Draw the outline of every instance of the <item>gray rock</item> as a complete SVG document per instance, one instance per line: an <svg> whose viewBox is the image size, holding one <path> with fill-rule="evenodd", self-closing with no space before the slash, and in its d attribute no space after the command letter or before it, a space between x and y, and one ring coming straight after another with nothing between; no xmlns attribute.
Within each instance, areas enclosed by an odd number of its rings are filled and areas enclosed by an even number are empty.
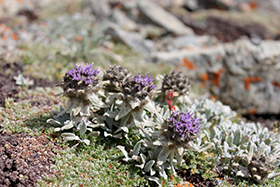
<svg viewBox="0 0 280 187"><path fill-rule="evenodd" d="M193 33L192 29L191 29L183 24L183 23L174 16L168 12L166 11L160 6L150 1L144 0L137 0L138 4L139 10L152 21L158 25L164 28L168 31L173 33L177 35L188 35L193 34Z"/></svg>
<svg viewBox="0 0 280 187"><path fill-rule="evenodd" d="M152 41L146 40L139 34L136 32L127 32L123 30L117 25L112 23L105 31L105 34L108 34L112 36L113 38L118 39L122 41L127 45L133 49L144 55L146 55L146 57L148 57L152 54L150 53L156 52L156 50Z"/></svg>
<svg viewBox="0 0 280 187"><path fill-rule="evenodd" d="M156 52L153 57L154 61L161 61L174 64L177 69L184 72L194 84L201 83L213 94L217 96L223 103L229 105L235 110L241 113L262 114L280 114L280 42L267 40L263 41L258 45L252 44L249 39L242 39L232 43L220 44L207 48L198 48L190 50L177 50L166 52Z"/></svg>
<svg viewBox="0 0 280 187"><path fill-rule="evenodd" d="M110 20L118 25L123 29L129 31L136 30L137 28L137 24L127 17L125 13L120 10L116 8L115 9L114 8L110 17Z"/></svg>
<svg viewBox="0 0 280 187"><path fill-rule="evenodd" d="M184 6L188 8L188 9L193 11L199 9L199 5L198 0L185 0L184 2Z"/></svg>
<svg viewBox="0 0 280 187"><path fill-rule="evenodd" d="M91 9L94 15L98 18L100 18L108 16L110 14L111 10L110 6L108 5L108 1L106 0L101 0L103 1L97 0L88 0L87 3L87 7L88 5Z"/></svg>

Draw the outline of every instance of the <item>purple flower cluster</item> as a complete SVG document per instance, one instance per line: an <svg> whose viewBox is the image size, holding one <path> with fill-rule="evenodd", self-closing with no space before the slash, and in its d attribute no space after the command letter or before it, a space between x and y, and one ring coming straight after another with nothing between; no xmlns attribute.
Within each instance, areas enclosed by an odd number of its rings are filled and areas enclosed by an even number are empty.
<svg viewBox="0 0 280 187"><path fill-rule="evenodd" d="M69 75L73 77L74 80L78 81L83 80L86 84L95 83L95 76L100 72L97 69L93 70L92 67L93 64L90 65L86 64L87 65L83 68L80 66L75 65L76 67L76 69L69 70L68 73Z"/></svg>
<svg viewBox="0 0 280 187"><path fill-rule="evenodd" d="M199 118L194 118L192 117L193 113L189 112L187 114L182 112L180 114L178 111L172 113L171 116L168 121L173 124L173 130L177 133L184 139L187 134L187 132L189 132L193 134L198 134L198 132L201 126L200 125L201 122Z"/></svg>
<svg viewBox="0 0 280 187"><path fill-rule="evenodd" d="M148 79L148 73L144 76L142 78L140 73L134 77L133 80L134 81L138 83L139 83L138 88L138 90L141 90L141 86L142 87L148 86L150 89L151 90L155 88L155 84L154 86L153 81L156 80L152 78L154 77L150 76Z"/></svg>

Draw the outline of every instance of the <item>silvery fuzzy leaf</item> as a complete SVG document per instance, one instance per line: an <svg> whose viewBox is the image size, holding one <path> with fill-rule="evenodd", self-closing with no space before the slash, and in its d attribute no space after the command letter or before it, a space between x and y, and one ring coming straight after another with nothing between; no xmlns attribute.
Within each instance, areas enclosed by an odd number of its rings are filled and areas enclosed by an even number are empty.
<svg viewBox="0 0 280 187"><path fill-rule="evenodd" d="M240 128L239 128L235 131L234 136L233 142L235 145L239 145L239 144L241 141L242 136L242 132Z"/></svg>
<svg viewBox="0 0 280 187"><path fill-rule="evenodd" d="M87 145L91 144L90 143L90 140L86 139L80 141L83 142Z"/></svg>
<svg viewBox="0 0 280 187"><path fill-rule="evenodd" d="M105 115L105 121L106 121L109 128L109 129L113 129L113 123L114 121L112 117L111 119L108 115L107 117L105 112L104 117Z"/></svg>
<svg viewBox="0 0 280 187"><path fill-rule="evenodd" d="M72 114L74 117L78 115L79 114L81 110L81 106L80 106L73 108L71 112L72 112Z"/></svg>
<svg viewBox="0 0 280 187"><path fill-rule="evenodd" d="M70 100L68 100L66 108L62 111L61 111L56 115L56 119L57 118L61 116L71 109L72 105L73 107L73 102Z"/></svg>
<svg viewBox="0 0 280 187"><path fill-rule="evenodd" d="M156 161L155 160L151 160L149 161L145 164L145 165L144 169L143 169L145 173L149 171L150 171L150 170Z"/></svg>
<svg viewBox="0 0 280 187"><path fill-rule="evenodd" d="M106 108L109 106L107 105L100 100L96 94L90 94L92 95L88 96L88 98L91 102L92 104L98 107L102 108Z"/></svg>
<svg viewBox="0 0 280 187"><path fill-rule="evenodd" d="M159 119L160 120L159 123L163 123L163 119L162 115L160 115L155 106L153 101L149 100L149 102L144 105L144 109L145 109L150 112L154 114L156 114L156 115Z"/></svg>
<svg viewBox="0 0 280 187"><path fill-rule="evenodd" d="M132 155L132 159L138 162L141 162L141 160L140 156Z"/></svg>
<svg viewBox="0 0 280 187"><path fill-rule="evenodd" d="M233 140L233 139L232 135L229 135L226 140L226 141L231 148Z"/></svg>
<svg viewBox="0 0 280 187"><path fill-rule="evenodd" d="M109 105L112 105L110 104L114 103L115 100L118 99L116 100L121 100L122 96L120 93L109 93L106 98L105 102Z"/></svg>
<svg viewBox="0 0 280 187"><path fill-rule="evenodd" d="M104 116L106 116L113 119L118 115L118 112L114 111L108 111L104 113Z"/></svg>
<svg viewBox="0 0 280 187"><path fill-rule="evenodd" d="M94 124L90 122L87 122L86 126L87 124L87 127L94 128L103 127L106 125L103 123Z"/></svg>
<svg viewBox="0 0 280 187"><path fill-rule="evenodd" d="M145 165L146 161L146 156L145 155L141 153L141 155L140 153L141 163L144 163Z"/></svg>
<svg viewBox="0 0 280 187"><path fill-rule="evenodd" d="M141 148L141 146L143 142L141 139L140 141L138 141L135 145L133 149L133 155L138 155Z"/></svg>
<svg viewBox="0 0 280 187"><path fill-rule="evenodd" d="M104 131L104 137L108 137L109 136L111 137L114 136L110 133L106 133L108 132Z"/></svg>
<svg viewBox="0 0 280 187"><path fill-rule="evenodd" d="M267 147L263 148L263 153L264 155L269 156L271 152L271 147L269 146L265 146Z"/></svg>
<svg viewBox="0 0 280 187"><path fill-rule="evenodd" d="M135 108L140 106L141 102L139 100L138 102L139 98L137 101L135 101L131 100L129 103L132 109L136 109Z"/></svg>
<svg viewBox="0 0 280 187"><path fill-rule="evenodd" d="M29 78L24 78L22 74L17 75L19 76L14 76L14 80L17 81L15 83L16 85L25 86L30 86L34 84L34 80L29 80Z"/></svg>
<svg viewBox="0 0 280 187"><path fill-rule="evenodd" d="M62 133L61 136L67 140L71 141L74 140L80 140L80 138L74 134L72 133Z"/></svg>
<svg viewBox="0 0 280 187"><path fill-rule="evenodd" d="M277 173L273 172L271 173L269 173L267 177L269 179L279 176L280 176L280 172Z"/></svg>
<svg viewBox="0 0 280 187"><path fill-rule="evenodd" d="M122 118L129 114L132 110L132 109L129 105L125 103L122 107L120 111L116 117L115 118L116 122L117 121Z"/></svg>
<svg viewBox="0 0 280 187"><path fill-rule="evenodd" d="M92 132L88 135L96 137L100 135L100 131L94 131Z"/></svg>
<svg viewBox="0 0 280 187"><path fill-rule="evenodd" d="M131 159L128 155L128 152L126 151L124 146L119 146L121 145L117 146L117 148L121 150L125 157L123 160L127 162L128 161L132 159L132 157Z"/></svg>
<svg viewBox="0 0 280 187"><path fill-rule="evenodd" d="M158 140L157 139L154 143L153 141L153 145L159 146L163 146L167 143L166 142Z"/></svg>
<svg viewBox="0 0 280 187"><path fill-rule="evenodd" d="M59 129L62 131L63 130L67 130L70 129L74 127L74 125L72 121L69 120L64 123L65 125Z"/></svg>
<svg viewBox="0 0 280 187"><path fill-rule="evenodd" d="M160 166L159 167L159 171L160 177L163 177L165 179L169 178L168 177L165 171L165 167L162 165Z"/></svg>
<svg viewBox="0 0 280 187"><path fill-rule="evenodd" d="M276 169L280 164L280 160L278 158L273 164L273 165Z"/></svg>
<svg viewBox="0 0 280 187"><path fill-rule="evenodd" d="M253 146L251 143L249 150L247 158L248 163L246 164L249 164L253 156Z"/></svg>
<svg viewBox="0 0 280 187"><path fill-rule="evenodd" d="M99 89L97 93L97 95L99 95L103 97L106 97L104 90L105 89ZM102 85L107 82L110 82L108 81L103 81L99 80L99 83Z"/></svg>
<svg viewBox="0 0 280 187"><path fill-rule="evenodd" d="M120 127L114 132L117 133L123 131L126 133L130 132L129 131L128 127L127 127L123 126L125 127Z"/></svg>
<svg viewBox="0 0 280 187"><path fill-rule="evenodd" d="M175 155L177 162L179 166L182 166L183 158L184 149L182 147L182 150L179 150L181 148L176 149L178 150L176 153Z"/></svg>
<svg viewBox="0 0 280 187"><path fill-rule="evenodd" d="M211 142L208 142L204 144L199 148L199 152L204 152L208 150L209 149L215 145Z"/></svg>
<svg viewBox="0 0 280 187"><path fill-rule="evenodd" d="M152 167L150 170L150 176L152 176L156 174L156 172Z"/></svg>
<svg viewBox="0 0 280 187"><path fill-rule="evenodd" d="M80 131L80 135L83 136L85 133L87 129L87 126L85 121L83 119L82 122L78 125L77 129Z"/></svg>
<svg viewBox="0 0 280 187"><path fill-rule="evenodd" d="M165 163L167 159L168 155L169 156L171 152L171 150L165 147L163 147L158 156L157 163L157 167Z"/></svg>
<svg viewBox="0 0 280 187"><path fill-rule="evenodd" d="M49 124L56 126L61 126L64 125L59 122L59 121L52 119L48 119L46 122ZM59 127L59 129L60 129L60 128Z"/></svg>

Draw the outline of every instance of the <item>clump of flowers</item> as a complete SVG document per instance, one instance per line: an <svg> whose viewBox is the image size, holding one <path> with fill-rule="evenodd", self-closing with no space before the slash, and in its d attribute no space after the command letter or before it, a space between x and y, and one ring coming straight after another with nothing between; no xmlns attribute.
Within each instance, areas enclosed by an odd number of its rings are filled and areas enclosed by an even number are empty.
<svg viewBox="0 0 280 187"><path fill-rule="evenodd" d="M187 77L181 72L179 71L172 71L168 74L164 75L163 81L162 84L162 89L161 87L162 93L166 93L166 91L171 89L175 91L175 92L179 92L179 96L180 95L188 94L188 90L189 84Z"/></svg>
<svg viewBox="0 0 280 187"><path fill-rule="evenodd" d="M98 82L97 75L99 72L97 69L93 70L92 67L93 64L90 65L86 64L86 65L83 69L81 66L77 66L76 64L76 68L69 70L64 76L61 84L59 84L63 89L67 96L71 96L77 94L78 91L79 93L79 90L84 90L91 84L96 85Z"/></svg>
<svg viewBox="0 0 280 187"><path fill-rule="evenodd" d="M86 65L83 69L81 66L77 66L76 64L76 69L72 69L67 72L68 75L74 80L79 81L77 82L81 81L86 84L95 83L96 83L96 79L95 81L96 76L99 72L98 69L92 70L92 66L93 64L90 65L86 64Z"/></svg>
<svg viewBox="0 0 280 187"><path fill-rule="evenodd" d="M189 142L195 139L201 126L200 125L200 119L196 117L195 119L191 116L194 115L190 112L186 113L180 112L175 112L173 111L170 117L166 120L165 121L162 126L162 135L168 140L167 145L180 145L184 147L186 146L184 144Z"/></svg>
<svg viewBox="0 0 280 187"><path fill-rule="evenodd" d="M131 73L125 68L121 66L109 66L105 73L103 77L103 81L108 81L110 82L105 85L106 88L105 89L110 92L120 92L123 85L125 81L131 77Z"/></svg>
<svg viewBox="0 0 280 187"><path fill-rule="evenodd" d="M142 99L143 100L148 96L152 96L152 91L155 87L154 83L153 85L154 80L152 76L148 77L148 72L145 76L141 76L140 72L138 75L134 77L129 81L126 82L123 86L123 93L126 101L128 101L133 100L139 102L140 104Z"/></svg>

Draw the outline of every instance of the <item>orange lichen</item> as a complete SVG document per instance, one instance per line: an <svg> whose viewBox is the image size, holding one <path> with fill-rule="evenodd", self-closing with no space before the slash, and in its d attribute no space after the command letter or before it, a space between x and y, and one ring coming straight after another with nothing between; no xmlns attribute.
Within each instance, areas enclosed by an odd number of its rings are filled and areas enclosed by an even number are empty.
<svg viewBox="0 0 280 187"><path fill-rule="evenodd" d="M183 58L183 66L189 68L187 69L193 70L197 68L195 64L191 61L186 58Z"/></svg>
<svg viewBox="0 0 280 187"><path fill-rule="evenodd" d="M17 35L13 33L12 36L13 40L18 40L18 36Z"/></svg>
<svg viewBox="0 0 280 187"><path fill-rule="evenodd" d="M205 82L209 80L209 78L208 73L204 72L206 73L202 73L200 76L200 77L204 83Z"/></svg>
<svg viewBox="0 0 280 187"><path fill-rule="evenodd" d="M249 90L250 86L251 83L254 82L261 82L262 80L262 78L260 77L249 77L251 76L243 78L244 85L246 90Z"/></svg>
<svg viewBox="0 0 280 187"><path fill-rule="evenodd" d="M272 83L275 87L276 86L280 88L280 83L276 82L277 81L272 81Z"/></svg>
<svg viewBox="0 0 280 187"><path fill-rule="evenodd" d="M254 10L258 8L258 3L253 1L252 2L248 2L249 6L250 6L251 10Z"/></svg>
<svg viewBox="0 0 280 187"><path fill-rule="evenodd" d="M80 36L76 36L75 40L79 42L81 42L83 39L84 38Z"/></svg>
<svg viewBox="0 0 280 187"><path fill-rule="evenodd" d="M7 36L3 36L1 37L3 40L7 40Z"/></svg>
<svg viewBox="0 0 280 187"><path fill-rule="evenodd" d="M205 72L205 73L200 74L200 78L203 82L199 85L202 87L205 87L206 80L207 82L209 79L208 73Z"/></svg>
<svg viewBox="0 0 280 187"><path fill-rule="evenodd" d="M220 85L221 73L225 70L222 68L217 72L213 73L213 75L212 84L218 86L216 87L220 87Z"/></svg>
<svg viewBox="0 0 280 187"><path fill-rule="evenodd" d="M247 110L247 113L251 115L252 115L256 114L257 110L257 108L255 107L253 108L251 108Z"/></svg>
<svg viewBox="0 0 280 187"><path fill-rule="evenodd" d="M218 100L218 97L214 95L211 95L209 98L209 99L214 100Z"/></svg>

